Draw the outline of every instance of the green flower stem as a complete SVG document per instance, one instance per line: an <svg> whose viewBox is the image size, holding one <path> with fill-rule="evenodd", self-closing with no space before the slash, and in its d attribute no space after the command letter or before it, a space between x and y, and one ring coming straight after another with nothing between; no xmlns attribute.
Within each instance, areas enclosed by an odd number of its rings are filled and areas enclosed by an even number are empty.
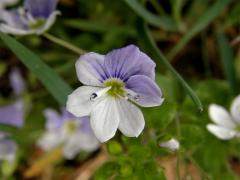
<svg viewBox="0 0 240 180"><path fill-rule="evenodd" d="M72 51L80 55L84 54L86 52L83 49L79 48L72 44L63 40L52 35L47 33L44 33L43 36L49 40L59 45Z"/></svg>

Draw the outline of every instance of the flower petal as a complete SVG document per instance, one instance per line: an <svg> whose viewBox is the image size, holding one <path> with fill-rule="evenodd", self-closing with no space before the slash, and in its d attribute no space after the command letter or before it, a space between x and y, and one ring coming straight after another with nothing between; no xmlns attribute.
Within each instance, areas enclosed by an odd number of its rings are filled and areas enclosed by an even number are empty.
<svg viewBox="0 0 240 180"><path fill-rule="evenodd" d="M115 134L119 124L120 118L119 109L116 99L111 97L106 97L93 108L90 115L90 123L94 133L98 139L102 142L104 142L112 138Z"/></svg>
<svg viewBox="0 0 240 180"><path fill-rule="evenodd" d="M124 81L126 81L130 76L137 75L143 75L147 76L152 79L156 78L155 77L155 63L145 54L139 50L139 48L134 45L130 45L123 48L117 49L112 51L106 55L105 60L105 66L108 72L110 73L111 77L119 78Z"/></svg>
<svg viewBox="0 0 240 180"><path fill-rule="evenodd" d="M163 101L162 94L161 90L160 89L154 81L148 77L143 75L137 75L130 77L128 81L126 83L126 88L132 90L128 92L130 94L131 100L132 100L139 105L145 107L150 107L157 106L161 105ZM133 92L132 96L131 93L131 92Z"/></svg>
<svg viewBox="0 0 240 180"><path fill-rule="evenodd" d="M10 10L8 11L4 10L0 10L0 31L6 33L18 35L24 35L32 33L32 31L29 31L28 28L27 21L22 18L21 17L19 11L20 10Z"/></svg>
<svg viewBox="0 0 240 180"><path fill-rule="evenodd" d="M169 141L161 143L160 146L160 147L167 148L173 151L174 151L178 150L180 146L179 141L175 140L177 139L171 138Z"/></svg>
<svg viewBox="0 0 240 180"><path fill-rule="evenodd" d="M98 86L102 86L102 82L108 77L104 68L104 55L99 54L91 52L83 55L78 59L75 65L76 66L76 70L79 81L83 83L85 85Z"/></svg>
<svg viewBox="0 0 240 180"><path fill-rule="evenodd" d="M231 129L226 128L213 124L208 124L207 127L208 131L209 131L213 134L220 139L224 140L228 140L233 138L236 134L236 132Z"/></svg>
<svg viewBox="0 0 240 180"><path fill-rule="evenodd" d="M4 140L0 140L0 160L6 160L10 162L13 162L15 158L17 147L16 143L14 141L5 139Z"/></svg>
<svg viewBox="0 0 240 180"><path fill-rule="evenodd" d="M62 125L63 122L61 117L59 113L56 111L52 109L49 108L44 110L44 115L47 121L46 124L46 129L50 130L59 129Z"/></svg>
<svg viewBox="0 0 240 180"><path fill-rule="evenodd" d="M27 11L28 12L35 18L37 18L42 17L47 19L50 15L56 8L58 1L59 0L25 0L24 3L24 7Z"/></svg>
<svg viewBox="0 0 240 180"><path fill-rule="evenodd" d="M24 109L22 100L18 100L13 104L7 106L1 107L0 108L0 123L5 124L6 124L18 127L22 127L24 122Z"/></svg>
<svg viewBox="0 0 240 180"><path fill-rule="evenodd" d="M68 98L66 106L67 111L78 117L84 116L88 116L94 105L95 105L100 101L101 101L104 96L99 98L99 99L92 101L90 100L90 96L94 93L98 91L103 88L96 87L86 86L81 86L68 96Z"/></svg>
<svg viewBox="0 0 240 180"><path fill-rule="evenodd" d="M139 135L142 131L144 129L145 123L143 115L140 109L133 104L123 99L118 101L118 106L120 113L120 117L119 130L125 135L129 137L138 137Z"/></svg>
<svg viewBox="0 0 240 180"><path fill-rule="evenodd" d="M13 88L15 95L19 95L24 91L26 86L25 83L25 82L22 77L19 70L17 69L13 69L10 74L10 83L12 88Z"/></svg>
<svg viewBox="0 0 240 180"><path fill-rule="evenodd" d="M92 134L82 133L84 132L78 131L79 132L75 133L69 138L64 147L64 157L67 159L72 159L81 151L91 152L96 150L99 146L100 144L96 137Z"/></svg>
<svg viewBox="0 0 240 180"><path fill-rule="evenodd" d="M234 128L236 126L232 120L231 116L230 115L226 110L226 109L221 106L215 104L211 104L208 111L209 115L213 122L214 122L218 125L228 128Z"/></svg>
<svg viewBox="0 0 240 180"><path fill-rule="evenodd" d="M52 149L61 144L64 142L66 137L60 132L62 131L48 131L37 141L37 145L42 149L46 151L52 150Z"/></svg>
<svg viewBox="0 0 240 180"><path fill-rule="evenodd" d="M231 111L231 114L235 122L240 123L240 95L236 97L232 103L230 111Z"/></svg>

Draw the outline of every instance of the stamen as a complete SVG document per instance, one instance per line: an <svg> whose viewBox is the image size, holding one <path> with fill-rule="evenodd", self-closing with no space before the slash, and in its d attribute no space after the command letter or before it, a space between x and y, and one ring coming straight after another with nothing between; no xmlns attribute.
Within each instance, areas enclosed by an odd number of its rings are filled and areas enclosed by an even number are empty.
<svg viewBox="0 0 240 180"><path fill-rule="evenodd" d="M132 99L137 102L140 100L140 95L129 89L127 89L127 97L130 99Z"/></svg>
<svg viewBox="0 0 240 180"><path fill-rule="evenodd" d="M104 88L98 91L91 94L90 96L90 100L93 101L105 94L111 89L111 86Z"/></svg>

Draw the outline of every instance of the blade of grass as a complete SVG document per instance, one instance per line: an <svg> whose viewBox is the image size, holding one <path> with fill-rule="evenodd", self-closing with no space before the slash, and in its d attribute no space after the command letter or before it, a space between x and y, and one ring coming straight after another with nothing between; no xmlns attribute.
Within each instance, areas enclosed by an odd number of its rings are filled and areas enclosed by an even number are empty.
<svg viewBox="0 0 240 180"><path fill-rule="evenodd" d="M225 76L228 81L232 91L235 96L238 92L238 88L237 83L236 74L234 66L234 59L233 52L232 48L231 48L226 36L223 34L218 34L217 37L218 50L220 55L224 71Z"/></svg>
<svg viewBox="0 0 240 180"><path fill-rule="evenodd" d="M145 23L144 22L140 22L139 24L138 22L139 28L138 26L139 34L144 42L145 46L149 48L154 55L165 65L176 78L181 84L193 101L197 106L200 111L204 110L201 102L197 95L195 93L187 83L178 73L171 65L164 55L163 54L158 48L151 36L149 31Z"/></svg>
<svg viewBox="0 0 240 180"><path fill-rule="evenodd" d="M70 94L72 90L70 86L64 82L62 78L46 64L36 55L27 48L13 38L0 32L0 38L8 48L12 49L11 50L28 69L38 78L47 89L59 103L63 106L65 105L65 102L67 98L68 94Z"/></svg>
<svg viewBox="0 0 240 180"><path fill-rule="evenodd" d="M161 16L161 17L154 14L153 14L145 9L137 0L124 0L129 7L139 16L142 18L147 22L152 25L159 27L165 30L173 31L177 31L177 25L174 20L169 17L165 16Z"/></svg>
<svg viewBox="0 0 240 180"><path fill-rule="evenodd" d="M232 0L217 0L216 3L211 6L196 22L193 26L181 39L170 51L167 55L168 59L173 59L178 52L197 34L209 25L223 10Z"/></svg>

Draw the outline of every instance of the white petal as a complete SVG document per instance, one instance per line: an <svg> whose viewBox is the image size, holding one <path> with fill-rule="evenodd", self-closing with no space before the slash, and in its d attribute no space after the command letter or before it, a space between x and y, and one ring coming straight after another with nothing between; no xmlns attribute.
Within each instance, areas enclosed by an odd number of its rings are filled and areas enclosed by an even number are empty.
<svg viewBox="0 0 240 180"><path fill-rule="evenodd" d="M235 121L235 122L240 123L240 95L236 97L233 101L231 107L231 114L233 118Z"/></svg>
<svg viewBox="0 0 240 180"><path fill-rule="evenodd" d="M78 117L84 116L88 116L90 113L90 112L94 105L101 101L104 96L100 97L93 101L90 100L90 96L94 93L102 89L102 88L97 87L85 86L81 86L68 96L68 99L66 105L66 109L74 115Z"/></svg>
<svg viewBox="0 0 240 180"><path fill-rule="evenodd" d="M233 121L230 115L226 110L226 109L221 106L215 104L211 104L209 107L209 112L208 110L209 115L212 120L212 121L221 126L228 128L234 128L236 126Z"/></svg>
<svg viewBox="0 0 240 180"><path fill-rule="evenodd" d="M48 30L54 23L56 20L57 16L61 14L60 11L54 11L49 17L46 21L43 27L39 29L36 30L36 34L40 35L41 34L42 34Z"/></svg>
<svg viewBox="0 0 240 180"><path fill-rule="evenodd" d="M171 138L169 141L161 143L160 146L161 147L167 148L173 151L174 151L178 150L180 145L179 142L180 141L175 140L177 139Z"/></svg>
<svg viewBox="0 0 240 180"><path fill-rule="evenodd" d="M94 107L90 115L90 122L94 133L98 139L102 142L104 142L108 140L114 136L118 127L120 119L119 111L116 99L111 97L106 97L105 99L100 102L95 106Z"/></svg>
<svg viewBox="0 0 240 180"><path fill-rule="evenodd" d="M234 130L225 128L217 125L212 124L208 124L207 127L208 131L209 131L213 134L220 139L224 140L228 140L233 138L236 134L236 132Z"/></svg>
<svg viewBox="0 0 240 180"><path fill-rule="evenodd" d="M32 30L26 30L22 29L9 26L5 24L0 24L0 31L4 33L18 35L25 35L34 34L34 31Z"/></svg>
<svg viewBox="0 0 240 180"><path fill-rule="evenodd" d="M129 137L138 137L144 128L145 123L143 115L140 109L133 104L125 100L122 99L118 101L119 106L120 116L119 130L125 135Z"/></svg>
<svg viewBox="0 0 240 180"><path fill-rule="evenodd" d="M72 159L81 151L91 152L96 150L99 146L100 144L96 137L92 134L82 133L84 132L78 131L79 132L75 133L69 137L69 138L64 147L64 157L67 159Z"/></svg>

